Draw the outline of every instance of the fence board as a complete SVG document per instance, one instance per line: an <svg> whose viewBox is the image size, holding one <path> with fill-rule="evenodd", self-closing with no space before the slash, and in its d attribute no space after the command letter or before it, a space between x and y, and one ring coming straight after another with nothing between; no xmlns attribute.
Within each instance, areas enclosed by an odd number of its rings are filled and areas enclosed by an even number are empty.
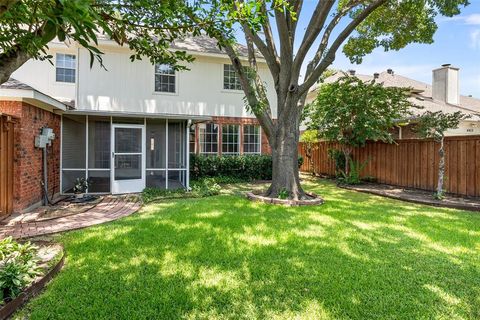
<svg viewBox="0 0 480 320"><path fill-rule="evenodd" d="M387 144L380 142L369 141L364 148L356 148L353 153L354 160L361 162L368 161L361 175L375 178L378 182L405 187L410 187L435 191L437 181L439 161L438 150L439 144L430 140L423 140L405 139L396 141L396 144ZM464 137L449 137L445 138L446 161L445 165L446 171L445 188L448 193L480 197L480 136L466 136ZM332 148L339 149L338 143L319 142L314 150L313 165L317 174L333 176L335 172L334 163L328 156L328 150ZM308 161L305 157L304 146L300 143L298 150L305 159L304 163L300 169L304 171L311 171Z"/></svg>
<svg viewBox="0 0 480 320"><path fill-rule="evenodd" d="M0 114L0 218L11 213L13 208L13 168L14 146L14 124L11 117Z"/></svg>

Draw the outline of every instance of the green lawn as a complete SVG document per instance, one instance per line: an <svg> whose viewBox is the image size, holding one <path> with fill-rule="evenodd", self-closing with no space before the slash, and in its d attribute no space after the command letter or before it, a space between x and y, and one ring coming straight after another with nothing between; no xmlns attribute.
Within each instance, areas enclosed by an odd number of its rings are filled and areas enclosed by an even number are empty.
<svg viewBox="0 0 480 320"><path fill-rule="evenodd" d="M480 214L411 204L339 189L329 182L320 181L315 184L307 183L307 189L323 195L327 203L317 207L289 208L253 203L233 194L201 199L182 199L148 205L138 213L116 222L65 234L56 238L66 247L67 257L65 268L38 298L31 302L19 316L30 315L32 319L225 319L480 319Z"/></svg>

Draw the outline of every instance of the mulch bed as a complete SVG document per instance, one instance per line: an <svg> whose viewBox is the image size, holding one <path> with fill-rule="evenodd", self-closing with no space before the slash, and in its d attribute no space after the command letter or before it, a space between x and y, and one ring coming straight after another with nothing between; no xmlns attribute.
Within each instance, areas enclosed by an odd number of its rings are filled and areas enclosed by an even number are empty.
<svg viewBox="0 0 480 320"><path fill-rule="evenodd" d="M340 187L350 190L352 190L377 195L399 200L427 205L473 211L480 211L480 198L461 197L457 197L447 194L443 200L437 200L433 198L433 192L424 190L405 188L400 187L374 183L364 183L359 185L340 185Z"/></svg>
<svg viewBox="0 0 480 320"><path fill-rule="evenodd" d="M0 320L6 319L25 304L30 299L40 293L49 281L60 271L63 266L65 257L65 252L62 245L58 244L41 241L36 243L40 248L39 253L41 261L39 265L47 267L49 261L56 257L56 253L61 252L61 257L57 263L44 274L36 279L36 280L17 297L0 307ZM56 252L55 250L61 250Z"/></svg>

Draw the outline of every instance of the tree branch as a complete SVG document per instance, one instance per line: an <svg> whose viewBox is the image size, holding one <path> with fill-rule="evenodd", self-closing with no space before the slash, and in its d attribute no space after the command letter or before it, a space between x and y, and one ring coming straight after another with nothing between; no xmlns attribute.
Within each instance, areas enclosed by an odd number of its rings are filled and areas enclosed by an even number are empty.
<svg viewBox="0 0 480 320"><path fill-rule="evenodd" d="M293 68L294 68L294 74L299 73L305 57L324 25L329 13L335 2L335 0L328 0L326 1L319 1L314 11L311 19L308 25L302 42L299 48L295 57Z"/></svg>
<svg viewBox="0 0 480 320"><path fill-rule="evenodd" d="M1 16L7 11L16 3L20 0L0 0L0 16Z"/></svg>
<svg viewBox="0 0 480 320"><path fill-rule="evenodd" d="M307 92L310 88L318 79L321 75L331 63L335 60L335 56L336 52L341 45L350 35L360 23L364 21L368 16L378 8L387 2L387 0L376 0L367 7L359 14L345 27L332 44L332 45L328 50L326 55L318 65L310 64L307 68L307 73L310 67L310 76L305 80L303 84L299 86L298 94L302 95Z"/></svg>
<svg viewBox="0 0 480 320"><path fill-rule="evenodd" d="M264 131L268 138L271 137L274 130L274 124L272 119L270 106L267 103L266 107L259 110L254 107L260 105L255 91L252 87L244 68L237 54L230 43L224 39L224 47L226 52L230 59L241 84L247 100ZM251 40L247 40L249 55L249 63L256 65L255 57Z"/></svg>

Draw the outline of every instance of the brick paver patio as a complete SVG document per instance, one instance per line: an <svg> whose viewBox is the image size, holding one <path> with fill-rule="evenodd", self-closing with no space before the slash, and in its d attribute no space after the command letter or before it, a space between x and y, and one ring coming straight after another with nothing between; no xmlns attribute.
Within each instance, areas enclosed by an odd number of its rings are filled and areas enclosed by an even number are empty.
<svg viewBox="0 0 480 320"><path fill-rule="evenodd" d="M107 196L103 200L90 210L85 212L59 218L43 221L38 221L14 223L0 226L0 239L10 236L14 238L25 238L61 232L70 230L83 228L119 219L126 216L130 215L135 212L140 208L141 204L139 200L132 200L132 198Z"/></svg>

